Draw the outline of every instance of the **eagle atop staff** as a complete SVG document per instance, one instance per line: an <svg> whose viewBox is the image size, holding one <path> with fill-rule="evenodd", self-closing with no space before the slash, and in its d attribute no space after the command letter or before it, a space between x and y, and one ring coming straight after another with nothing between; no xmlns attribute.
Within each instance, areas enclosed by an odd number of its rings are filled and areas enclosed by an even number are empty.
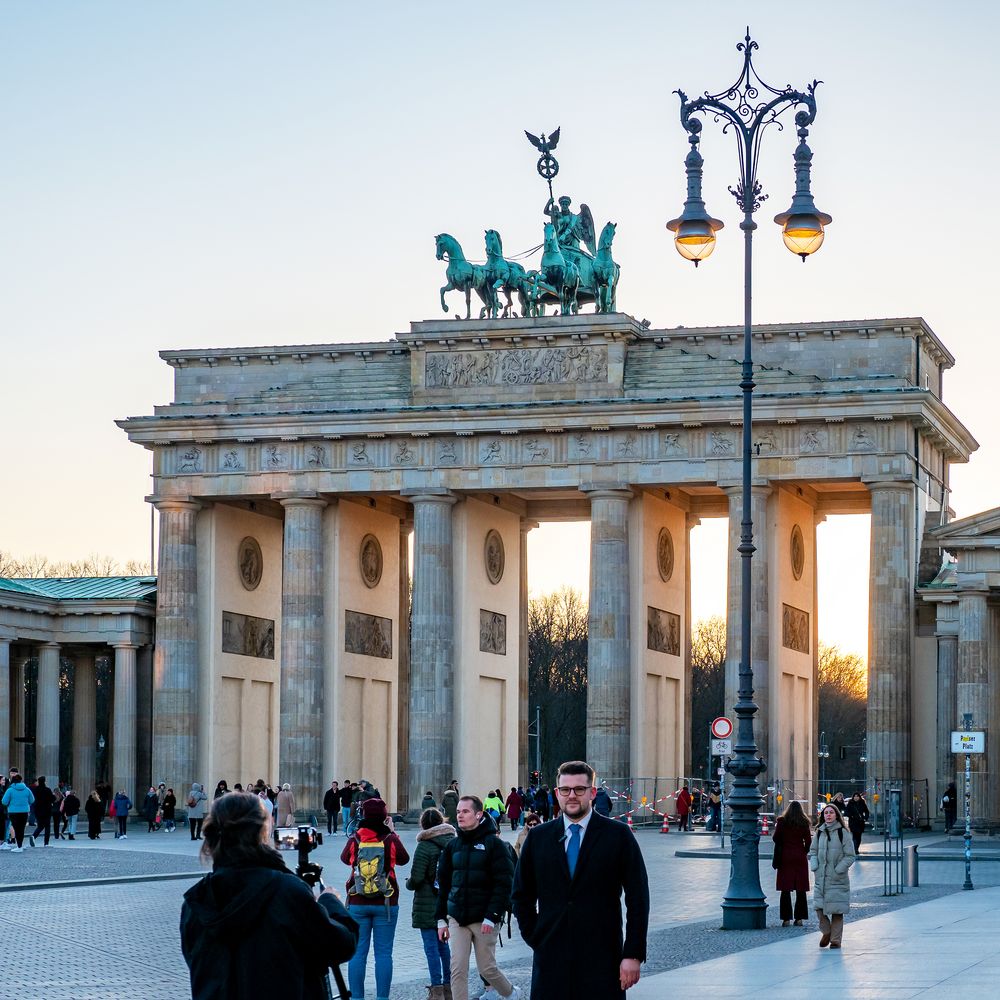
<svg viewBox="0 0 1000 1000"><path fill-rule="evenodd" d="M536 136L525 130L525 135L536 149L543 155L550 154L556 147L558 143L560 135L560 126L547 138L544 132L540 139Z"/></svg>

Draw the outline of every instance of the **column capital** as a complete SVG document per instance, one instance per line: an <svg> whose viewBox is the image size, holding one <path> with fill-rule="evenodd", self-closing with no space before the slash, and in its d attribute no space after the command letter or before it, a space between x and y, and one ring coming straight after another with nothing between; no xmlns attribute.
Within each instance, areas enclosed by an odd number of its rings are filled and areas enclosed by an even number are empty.
<svg viewBox="0 0 1000 1000"><path fill-rule="evenodd" d="M592 500L602 498L629 500L634 496L633 492L626 484L616 483L581 483L579 489Z"/></svg>
<svg viewBox="0 0 1000 1000"><path fill-rule="evenodd" d="M915 485L911 478L901 479L882 479L878 478L870 479L861 478L863 484L871 493L877 490L886 491L913 492Z"/></svg>
<svg viewBox="0 0 1000 1000"><path fill-rule="evenodd" d="M459 498L456 494L444 489L440 490L433 488L420 488L411 490L402 490L401 497L412 504L423 503L440 503L455 504Z"/></svg>
<svg viewBox="0 0 1000 1000"><path fill-rule="evenodd" d="M751 495L761 497L768 497L773 492L773 488L771 484L766 482L753 482L751 485ZM742 496L743 488L742 484L736 484L720 483L719 488L730 498Z"/></svg>
<svg viewBox="0 0 1000 1000"><path fill-rule="evenodd" d="M190 511L195 512L203 508L203 504L190 497L162 497L155 495L150 495L145 497L146 502L150 503L161 513L168 511Z"/></svg>
<svg viewBox="0 0 1000 1000"><path fill-rule="evenodd" d="M292 507L312 507L325 508L329 502L314 491L301 491L299 492L281 492L271 494L272 499L277 500L285 510Z"/></svg>

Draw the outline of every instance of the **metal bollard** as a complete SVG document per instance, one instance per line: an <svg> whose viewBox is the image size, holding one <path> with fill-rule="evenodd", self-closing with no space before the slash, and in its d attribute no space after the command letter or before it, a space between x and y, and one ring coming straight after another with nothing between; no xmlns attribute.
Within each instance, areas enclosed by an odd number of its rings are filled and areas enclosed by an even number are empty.
<svg viewBox="0 0 1000 1000"><path fill-rule="evenodd" d="M904 885L907 887L919 887L919 868L918 845L914 844L905 847L904 878Z"/></svg>

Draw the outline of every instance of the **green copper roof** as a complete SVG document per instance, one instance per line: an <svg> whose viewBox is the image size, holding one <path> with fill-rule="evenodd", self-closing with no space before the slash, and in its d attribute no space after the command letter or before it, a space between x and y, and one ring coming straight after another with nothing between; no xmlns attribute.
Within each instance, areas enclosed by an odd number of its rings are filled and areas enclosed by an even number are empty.
<svg viewBox="0 0 1000 1000"><path fill-rule="evenodd" d="M155 576L124 576L122 577L67 578L12 579L0 577L0 590L59 600L155 600L157 581Z"/></svg>

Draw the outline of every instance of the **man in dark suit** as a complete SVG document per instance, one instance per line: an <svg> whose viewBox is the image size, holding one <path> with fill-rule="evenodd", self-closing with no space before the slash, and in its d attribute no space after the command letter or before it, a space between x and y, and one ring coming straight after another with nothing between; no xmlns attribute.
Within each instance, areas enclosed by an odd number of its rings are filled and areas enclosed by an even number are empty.
<svg viewBox="0 0 1000 1000"><path fill-rule="evenodd" d="M514 879L513 908L522 936L534 952L531 995L553 1000L572 1000L583 994L566 972L577 967L585 980L587 1000L620 1000L639 979L641 963L645 961L649 906L648 878L634 834L625 824L603 817L591 808L596 793L594 768L583 761L570 761L559 767L556 789L562 815L532 830L524 841ZM621 899L623 890L628 914L623 941Z"/></svg>

